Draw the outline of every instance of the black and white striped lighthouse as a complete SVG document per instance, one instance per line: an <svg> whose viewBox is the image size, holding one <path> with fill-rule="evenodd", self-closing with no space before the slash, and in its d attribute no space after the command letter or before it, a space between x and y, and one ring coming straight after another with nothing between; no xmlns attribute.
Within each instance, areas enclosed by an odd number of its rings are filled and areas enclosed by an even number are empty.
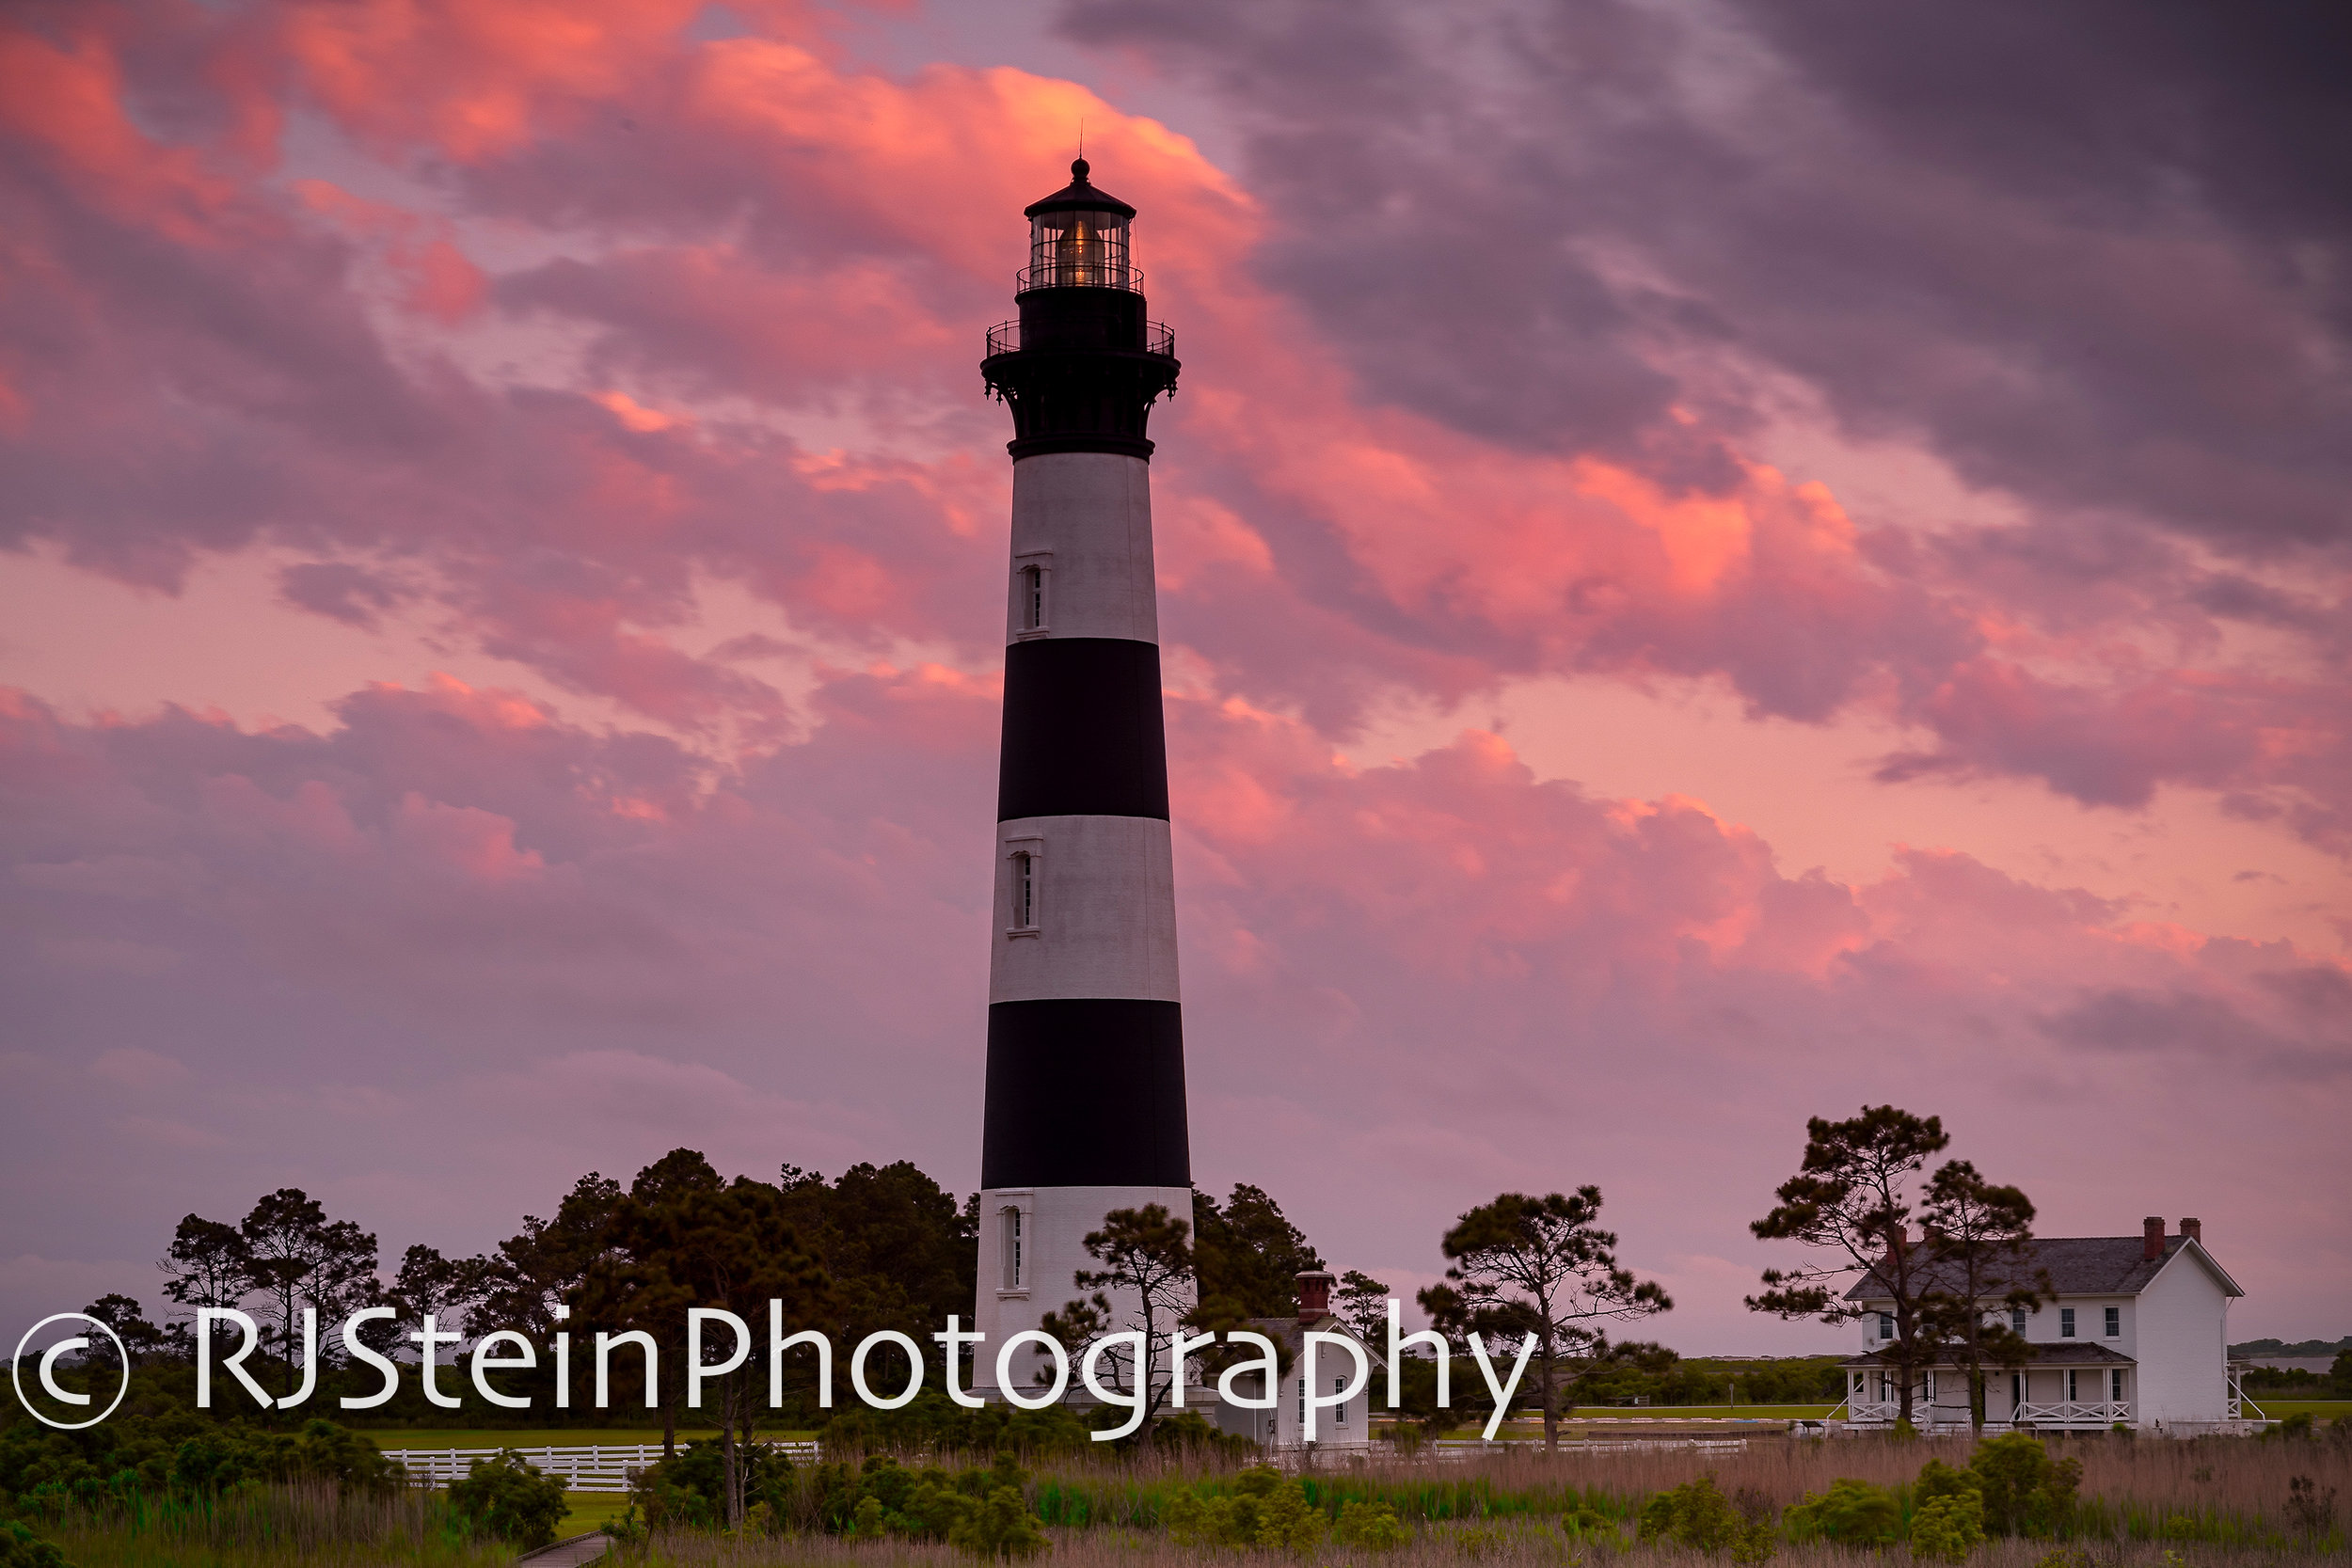
<svg viewBox="0 0 2352 1568"><path fill-rule="evenodd" d="M1016 297L1020 316L990 332L983 378L1014 413L1011 533L980 1205L982 1234L975 1328L989 1336L976 1365L975 1385L993 1389L996 1347L1081 1293L1073 1275L1091 1265L1081 1241L1111 1210L1156 1202L1189 1219L1190 1179L1149 473L1148 410L1178 379L1171 334L1150 320L1129 247L1134 209L1093 186L1081 158L1068 186L1027 208L1032 251ZM1026 1393L1026 1358L1013 1364L1015 1383Z"/></svg>

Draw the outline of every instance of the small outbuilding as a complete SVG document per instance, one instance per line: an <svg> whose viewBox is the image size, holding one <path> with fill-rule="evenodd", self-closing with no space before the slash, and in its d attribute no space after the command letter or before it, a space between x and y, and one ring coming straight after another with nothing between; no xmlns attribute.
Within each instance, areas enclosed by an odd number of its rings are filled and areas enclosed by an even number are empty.
<svg viewBox="0 0 2352 1568"><path fill-rule="evenodd" d="M1310 1271L1297 1275L1297 1317L1248 1319L1242 1327L1275 1345L1280 1370L1272 1408L1237 1404L1212 1394L1216 1402L1212 1419L1222 1432L1247 1437L1274 1451L1305 1449L1309 1392L1316 1396L1314 1449L1365 1449L1372 1442L1371 1418L1375 1390L1385 1386L1386 1360L1328 1308L1335 1277L1326 1271ZM1266 1395L1263 1373L1244 1373L1232 1379L1233 1392L1241 1398L1263 1401ZM1319 1339L1311 1359L1307 1354L1310 1333L1351 1342L1362 1353L1361 1377L1357 1360L1342 1346Z"/></svg>

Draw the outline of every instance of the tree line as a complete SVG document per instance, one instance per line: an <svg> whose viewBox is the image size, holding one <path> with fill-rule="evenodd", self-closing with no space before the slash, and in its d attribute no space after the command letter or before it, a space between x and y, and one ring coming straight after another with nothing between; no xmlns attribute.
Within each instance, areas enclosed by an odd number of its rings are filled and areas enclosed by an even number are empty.
<svg viewBox="0 0 2352 1568"><path fill-rule="evenodd" d="M701 1152L680 1148L622 1182L592 1171L489 1252L455 1259L419 1243L386 1268L377 1238L294 1187L263 1195L239 1221L184 1216L162 1262L168 1322L157 1326L129 1296L106 1296L90 1309L119 1331L135 1361L161 1367L190 1362L197 1307L249 1307L261 1324L261 1376L287 1394L312 1377L321 1402L344 1392L353 1372L335 1335L306 1343L301 1308L333 1320L372 1306L394 1311L360 1335L379 1354L402 1354L407 1327L431 1313L441 1330L469 1338L507 1328L543 1341L560 1326L648 1333L673 1366L683 1360L687 1307L724 1307L753 1321L780 1300L786 1323L850 1342L887 1328L920 1339L972 1305L977 1260L977 1194L961 1200L910 1162L856 1164L833 1179L786 1164L772 1180L722 1176ZM2047 1284L2025 1276L2033 1208L2018 1189L1990 1182L1964 1161L1925 1167L1949 1141L1938 1120L1880 1105L1844 1121L1811 1120L1802 1163L1754 1233L1808 1246L1807 1263L1767 1273L1753 1310L1839 1323L1863 1315L1837 1287L1866 1278L1895 1304L1896 1333L1880 1356L1899 1376L1902 1418L1910 1418L1915 1374L1937 1363L1965 1368L1980 1423L1985 1372L2024 1355L2000 1309L2042 1299ZM1424 1348L1478 1352L1524 1370L1518 1397L1540 1409L1548 1443L1581 1400L1622 1398L1629 1382L1661 1392L1673 1373L1673 1352L1618 1335L1624 1326L1672 1309L1667 1291L1621 1265L1597 1185L1542 1196L1508 1192L1463 1212L1439 1239L1447 1276L1416 1295L1430 1325ZM1142 1332L1145 1354L1120 1375L1146 1394L1145 1442L1165 1415L1176 1338L1296 1314L1298 1275L1325 1267L1322 1256L1269 1193L1243 1182L1222 1200L1196 1192L1189 1216L1152 1208L1114 1212L1086 1242L1096 1265L1046 1323L1074 1348L1120 1327ZM748 1370L717 1381L712 1419L729 1448L762 1426L821 1426L809 1367L787 1373L784 1404L772 1410ZM1426 1354L1404 1366L1405 1413L1436 1427L1479 1412L1483 1396L1476 1378L1448 1379ZM514 1418L462 1391L435 1401L407 1383L375 1418L389 1424L508 1424ZM641 1365L621 1357L617 1408L565 1418L600 1423L657 1414L673 1448L681 1408L676 1378L646 1390ZM1369 1344L1387 1344L1390 1287L1351 1269L1340 1275L1332 1310ZM548 1364L493 1374L509 1396L546 1401L555 1373ZM1141 1314L1136 1323L1113 1323L1113 1292Z"/></svg>

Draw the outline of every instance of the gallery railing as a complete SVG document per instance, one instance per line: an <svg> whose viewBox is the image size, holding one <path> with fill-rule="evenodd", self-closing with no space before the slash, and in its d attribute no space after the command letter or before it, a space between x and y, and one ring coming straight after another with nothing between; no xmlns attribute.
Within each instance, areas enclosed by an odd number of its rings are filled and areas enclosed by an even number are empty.
<svg viewBox="0 0 2352 1568"><path fill-rule="evenodd" d="M1021 323L1011 319L991 327L987 335L987 352L990 356L1019 351L1022 347ZM1143 352L1160 356L1174 356L1173 331L1162 322L1147 322L1144 325Z"/></svg>
<svg viewBox="0 0 2352 1568"><path fill-rule="evenodd" d="M1091 259L1057 259L1021 269L1017 275L1019 291L1058 287L1091 287L1140 292L1144 275L1141 269L1121 262Z"/></svg>

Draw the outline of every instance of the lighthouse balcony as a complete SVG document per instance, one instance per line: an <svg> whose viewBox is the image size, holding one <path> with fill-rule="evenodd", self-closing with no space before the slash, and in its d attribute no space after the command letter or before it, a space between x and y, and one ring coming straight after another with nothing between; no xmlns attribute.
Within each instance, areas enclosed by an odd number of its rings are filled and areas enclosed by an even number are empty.
<svg viewBox="0 0 2352 1568"><path fill-rule="evenodd" d="M1089 247L1088 253L1053 255L1017 272L1017 293L1046 288L1101 288L1135 293L1142 292L1143 271L1120 260L1104 256L1101 247Z"/></svg>
<svg viewBox="0 0 2352 1568"><path fill-rule="evenodd" d="M1017 319L1000 323L989 329L987 336L987 355L991 357L1021 351L1025 346L1022 322ZM1164 323L1147 320L1144 325L1140 351L1151 355L1173 357L1175 354L1172 330ZM1054 341L1032 343L1026 346L1057 348L1073 346L1063 341L1066 333L1057 329L1051 334Z"/></svg>

